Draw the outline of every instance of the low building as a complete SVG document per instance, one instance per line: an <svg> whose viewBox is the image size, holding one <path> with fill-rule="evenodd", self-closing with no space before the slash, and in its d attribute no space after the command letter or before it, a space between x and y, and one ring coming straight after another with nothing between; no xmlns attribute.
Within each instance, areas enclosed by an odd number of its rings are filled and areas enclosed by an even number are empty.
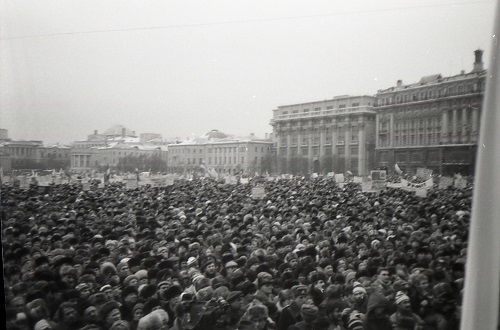
<svg viewBox="0 0 500 330"><path fill-rule="evenodd" d="M199 138L195 138L178 143L168 145L169 154L168 165L168 171L172 173L183 173L187 171L209 170L214 169L217 173L230 174L247 174L254 175L256 172L260 174L272 171L272 141L264 139L259 139L252 134L247 137L239 137L229 136L216 130L212 130L203 137Z"/></svg>

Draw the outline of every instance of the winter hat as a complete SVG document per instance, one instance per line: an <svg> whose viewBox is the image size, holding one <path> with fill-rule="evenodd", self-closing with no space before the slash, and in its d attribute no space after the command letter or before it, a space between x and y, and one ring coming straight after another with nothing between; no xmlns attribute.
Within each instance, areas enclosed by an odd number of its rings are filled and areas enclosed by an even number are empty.
<svg viewBox="0 0 500 330"><path fill-rule="evenodd" d="M197 300L201 302L206 302L213 298L214 296L214 289L210 286L206 286L197 291L196 296Z"/></svg>
<svg viewBox="0 0 500 330"><path fill-rule="evenodd" d="M292 289L292 293L294 297L297 297L302 295L306 296L307 294L307 287L306 285L298 284L300 285L296 285L291 288Z"/></svg>
<svg viewBox="0 0 500 330"><path fill-rule="evenodd" d="M144 300L146 300L153 296L157 293L157 288L156 284L147 284L139 290L139 296Z"/></svg>
<svg viewBox="0 0 500 330"><path fill-rule="evenodd" d="M401 302L409 300L408 301L411 299L408 296L401 291L398 291L396 294L395 302L399 305Z"/></svg>
<svg viewBox="0 0 500 330"><path fill-rule="evenodd" d="M53 328L47 320L43 319L35 323L34 330L42 330L53 329Z"/></svg>
<svg viewBox="0 0 500 330"><path fill-rule="evenodd" d="M137 329L161 329L164 325L168 323L169 319L168 313L164 310L163 309L159 309L147 314L140 319L138 325Z"/></svg>
<svg viewBox="0 0 500 330"><path fill-rule="evenodd" d="M130 275L126 277L123 282L123 286L125 287L129 286L131 281L134 280L138 281L138 278L134 275Z"/></svg>
<svg viewBox="0 0 500 330"><path fill-rule="evenodd" d="M353 288L353 294L359 293L363 293L366 294L367 292L365 288L361 286L357 286Z"/></svg>
<svg viewBox="0 0 500 330"><path fill-rule="evenodd" d="M193 280L193 282L195 286L195 290L198 291L205 287L210 286L210 279L207 278L203 276L201 276Z"/></svg>
<svg viewBox="0 0 500 330"><path fill-rule="evenodd" d="M229 304L230 303L235 300L239 298L243 295L241 291L232 291L227 295L226 300Z"/></svg>
<svg viewBox="0 0 500 330"><path fill-rule="evenodd" d="M137 303L133 306L132 311L132 313L135 313L135 311L141 309L139 310L143 310L144 306L144 304L142 303Z"/></svg>
<svg viewBox="0 0 500 330"><path fill-rule="evenodd" d="M138 295L138 291L136 287L131 286L127 286L122 290L121 295L122 299L126 298L127 296L131 294L135 294Z"/></svg>
<svg viewBox="0 0 500 330"><path fill-rule="evenodd" d="M259 288L264 285L269 284L273 284L273 276L270 274L266 272L259 272L257 276L257 283Z"/></svg>
<svg viewBox="0 0 500 330"><path fill-rule="evenodd" d="M301 308L301 314L305 322L310 323L316 318L317 318L319 310L317 306L310 304L303 304Z"/></svg>
<svg viewBox="0 0 500 330"><path fill-rule="evenodd" d="M359 314L360 313L352 313L349 318L348 323L348 330L362 330L364 329L364 325Z"/></svg>
<svg viewBox="0 0 500 330"><path fill-rule="evenodd" d="M144 269L142 269L138 271L134 274L137 278L139 282L140 280L146 278L147 280L148 276L148 271Z"/></svg>
<svg viewBox="0 0 500 330"><path fill-rule="evenodd" d="M149 314L155 307L161 307L161 303L159 299L155 297L148 299L144 304L143 310L144 314L145 315Z"/></svg>
<svg viewBox="0 0 500 330"><path fill-rule="evenodd" d="M129 330L130 328L130 324L125 320L116 320L109 329L110 330Z"/></svg>
<svg viewBox="0 0 500 330"><path fill-rule="evenodd" d="M215 287L214 292L215 296L220 297L224 299L226 299L228 294L231 292L227 286L220 286L216 288Z"/></svg>
<svg viewBox="0 0 500 330"><path fill-rule="evenodd" d="M180 285L174 284L166 290L165 294L164 292L165 299L169 300L180 295L183 291L182 287Z"/></svg>
<svg viewBox="0 0 500 330"><path fill-rule="evenodd" d="M109 313L113 311L115 309L119 309L120 306L119 303L113 300L112 300L103 304L99 309L99 315L102 320L105 320Z"/></svg>
<svg viewBox="0 0 500 330"><path fill-rule="evenodd" d="M197 259L194 257L189 257L187 262L187 266L189 267L193 267L197 265Z"/></svg>

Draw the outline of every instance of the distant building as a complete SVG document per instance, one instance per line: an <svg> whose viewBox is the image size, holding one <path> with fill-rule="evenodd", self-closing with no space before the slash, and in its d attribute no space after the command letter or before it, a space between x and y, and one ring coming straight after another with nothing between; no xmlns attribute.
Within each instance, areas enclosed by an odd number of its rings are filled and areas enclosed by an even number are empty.
<svg viewBox="0 0 500 330"><path fill-rule="evenodd" d="M230 136L216 130L212 130L202 137L188 140L175 144L168 144L169 155L168 164L169 172L182 173L186 171L194 171L204 168L208 170L213 169L219 173L234 174L253 174L257 173L261 174L267 171L271 173L272 162L271 155L272 141L264 139L259 139L252 134L247 137L238 137Z"/></svg>
<svg viewBox="0 0 500 330"><path fill-rule="evenodd" d="M357 175L364 175L368 174L374 163L375 131L375 112L373 108L375 97L363 95L364 96L338 96L328 100L281 106L274 110L271 122L273 129L273 137L277 160L278 171L282 173L302 174L311 173L326 173L331 172L342 173L349 171Z"/></svg>
<svg viewBox="0 0 500 330"><path fill-rule="evenodd" d="M9 140L8 135L8 130L6 129L1 129L0 127L0 142Z"/></svg>
<svg viewBox="0 0 500 330"><path fill-rule="evenodd" d="M57 145L49 146L43 145L42 141L34 140L26 141L22 140L16 141L8 141L0 145L0 151L3 155L7 155L11 159L12 169L55 169L66 168L69 166L70 154L70 147L61 145Z"/></svg>
<svg viewBox="0 0 500 330"><path fill-rule="evenodd" d="M444 77L439 74L424 77L417 83L404 85L400 79L395 86L378 91L375 109L377 113L376 136L376 162L378 167L393 170L396 163L405 172L414 174L418 167L425 167L433 170L437 173L449 175L456 173L467 175L473 174L479 135L481 110L485 90L486 72L483 67L482 50L476 50L473 70L467 73L463 72L454 76Z"/></svg>
<svg viewBox="0 0 500 330"><path fill-rule="evenodd" d="M118 169L121 160L128 156L131 157L147 157L158 156L166 165L168 154L166 144L161 138L161 134L153 133L144 133L137 136L135 132L121 125L116 125L99 134L96 129L93 134L89 135L86 140L74 141L71 153L71 170L78 172L89 172L93 170L99 171L108 168ZM138 168L138 170L144 171L149 170L149 168Z"/></svg>

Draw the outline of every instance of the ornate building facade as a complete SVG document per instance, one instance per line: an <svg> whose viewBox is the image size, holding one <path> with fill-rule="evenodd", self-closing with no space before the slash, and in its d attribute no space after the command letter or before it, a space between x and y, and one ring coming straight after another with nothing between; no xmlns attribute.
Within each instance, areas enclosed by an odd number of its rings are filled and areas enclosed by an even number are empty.
<svg viewBox="0 0 500 330"><path fill-rule="evenodd" d="M169 156L168 165L169 172L176 173L181 173L195 171L199 170L203 168L207 170L212 169L223 174L253 174L258 173L273 172L271 155L272 143L270 140L257 138L253 135L246 137L240 137L228 136L221 132L214 130L202 137L184 141L176 144L170 144L168 147Z"/></svg>
<svg viewBox="0 0 500 330"><path fill-rule="evenodd" d="M375 134L375 111L373 107L376 99L372 96L338 96L329 100L281 106L274 110L272 121L274 143L277 161L278 172L296 174L337 172L342 173L349 171L356 175L367 175L374 164Z"/></svg>
<svg viewBox="0 0 500 330"><path fill-rule="evenodd" d="M478 141L482 101L485 88L486 72L483 67L482 58L483 50L476 50L473 70L468 73L462 72L458 75L443 78L440 74L424 77L417 83L405 85L399 80L396 86L377 92L375 109L377 113L376 122L376 167L392 170L396 164L406 173L414 173L419 166L433 169L435 173L446 175L457 173L468 175L473 174Z"/></svg>

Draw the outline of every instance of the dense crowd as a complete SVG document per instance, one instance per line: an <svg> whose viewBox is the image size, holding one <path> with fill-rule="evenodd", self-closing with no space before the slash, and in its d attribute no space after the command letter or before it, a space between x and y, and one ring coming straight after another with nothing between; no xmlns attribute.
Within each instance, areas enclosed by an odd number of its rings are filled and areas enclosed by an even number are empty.
<svg viewBox="0 0 500 330"><path fill-rule="evenodd" d="M89 330L200 329L354 330L359 329L457 329L459 325L472 189L431 189L426 198L416 197L414 192L392 188L363 194L359 184L350 183L341 187L327 177L312 180L252 181L248 184L224 184L215 180L177 180L172 186L128 189L118 182L84 191L79 184L35 187L25 190L4 186L1 193L2 236L6 306L6 329L38 330L47 329ZM252 186L265 187L265 198L252 198Z"/></svg>

